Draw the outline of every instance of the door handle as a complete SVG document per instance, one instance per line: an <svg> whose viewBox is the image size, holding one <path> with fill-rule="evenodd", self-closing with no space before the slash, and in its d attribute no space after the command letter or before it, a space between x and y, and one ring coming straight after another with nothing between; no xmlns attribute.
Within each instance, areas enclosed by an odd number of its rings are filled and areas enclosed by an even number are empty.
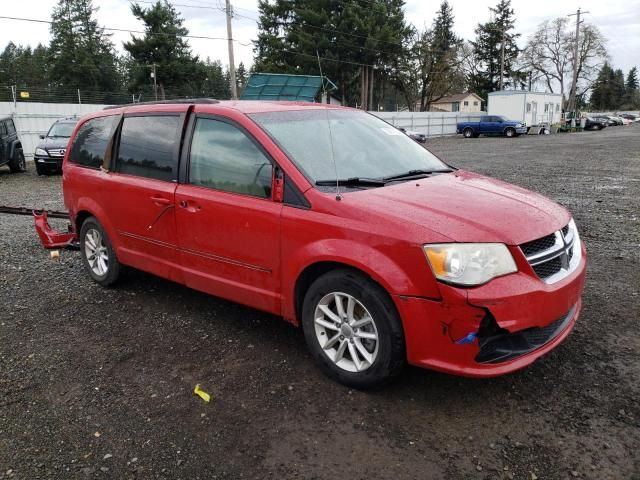
<svg viewBox="0 0 640 480"><path fill-rule="evenodd" d="M152 196L151 199L156 205L166 206L171 204L171 200L164 198L165 197Z"/></svg>

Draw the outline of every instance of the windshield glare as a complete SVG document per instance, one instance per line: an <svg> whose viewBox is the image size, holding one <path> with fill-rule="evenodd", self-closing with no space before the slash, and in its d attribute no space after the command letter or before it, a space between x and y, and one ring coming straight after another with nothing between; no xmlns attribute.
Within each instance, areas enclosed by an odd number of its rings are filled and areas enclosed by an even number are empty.
<svg viewBox="0 0 640 480"><path fill-rule="evenodd" d="M308 109L304 110L261 113L250 115L276 142L309 180L314 183L319 180L357 178L383 178L401 174L413 170L439 170L448 168L445 164L402 132L372 115L352 110Z"/></svg>
<svg viewBox="0 0 640 480"><path fill-rule="evenodd" d="M48 132L47 137L70 137L76 124L72 123L54 123Z"/></svg>

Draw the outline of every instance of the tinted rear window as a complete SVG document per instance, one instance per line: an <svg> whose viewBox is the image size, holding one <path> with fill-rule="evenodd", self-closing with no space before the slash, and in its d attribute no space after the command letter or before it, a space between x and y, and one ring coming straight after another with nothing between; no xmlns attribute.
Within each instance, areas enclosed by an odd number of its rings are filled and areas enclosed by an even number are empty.
<svg viewBox="0 0 640 480"><path fill-rule="evenodd" d="M15 125L14 124L12 120L8 120L6 123L6 125L7 133L11 135L12 134L16 133Z"/></svg>
<svg viewBox="0 0 640 480"><path fill-rule="evenodd" d="M99 168L102 164L107 146L111 136L112 126L117 117L110 116L91 119L84 123L79 130L75 138L70 155L69 161L85 166L93 168Z"/></svg>
<svg viewBox="0 0 640 480"><path fill-rule="evenodd" d="M168 181L175 180L177 176L177 149L179 138L180 116L153 115L147 116L125 117L123 123L120 139L116 171L121 173Z"/></svg>

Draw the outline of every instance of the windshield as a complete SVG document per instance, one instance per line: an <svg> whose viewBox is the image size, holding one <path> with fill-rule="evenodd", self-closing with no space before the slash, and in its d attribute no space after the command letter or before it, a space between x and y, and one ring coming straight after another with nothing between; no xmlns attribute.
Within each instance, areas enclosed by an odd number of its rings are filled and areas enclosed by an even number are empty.
<svg viewBox="0 0 640 480"><path fill-rule="evenodd" d="M62 123L58 122L53 124L48 133L46 137L70 137L72 133L76 123Z"/></svg>
<svg viewBox="0 0 640 480"><path fill-rule="evenodd" d="M312 183L320 180L364 177L377 179L399 175L409 171L420 170L429 171L447 169L446 165L402 132L372 115L351 110L315 109L259 113L250 115L279 145Z"/></svg>

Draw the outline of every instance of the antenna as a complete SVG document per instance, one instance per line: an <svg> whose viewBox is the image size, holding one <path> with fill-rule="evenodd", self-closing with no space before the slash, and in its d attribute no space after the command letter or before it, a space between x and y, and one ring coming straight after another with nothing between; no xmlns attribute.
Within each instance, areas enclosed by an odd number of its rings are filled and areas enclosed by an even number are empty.
<svg viewBox="0 0 640 480"><path fill-rule="evenodd" d="M329 109L325 107L324 110L325 110L328 129L330 142L331 152L331 159L333 163L336 181L336 200L339 201L342 199L340 192L340 187L336 159L335 161L334 149L331 126L329 118ZM316 53L320 72L322 89L324 97L328 100L328 97L325 84L319 54L317 49Z"/></svg>

